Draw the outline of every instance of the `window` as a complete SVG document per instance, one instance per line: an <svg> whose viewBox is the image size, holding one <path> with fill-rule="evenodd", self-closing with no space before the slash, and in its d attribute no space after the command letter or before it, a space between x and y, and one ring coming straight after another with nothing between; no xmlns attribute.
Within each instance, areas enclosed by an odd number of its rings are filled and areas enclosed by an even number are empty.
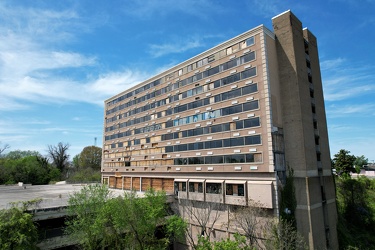
<svg viewBox="0 0 375 250"><path fill-rule="evenodd" d="M258 91L256 82L255 84L252 84L243 88L242 89L242 95L244 95L256 92Z"/></svg>
<svg viewBox="0 0 375 250"><path fill-rule="evenodd" d="M245 163L245 159L244 155L228 155L224 157L225 159L225 163Z"/></svg>
<svg viewBox="0 0 375 250"><path fill-rule="evenodd" d="M194 192L203 193L203 183L199 183L189 182L189 192Z"/></svg>
<svg viewBox="0 0 375 250"><path fill-rule="evenodd" d="M231 138L230 141L230 146L240 146L244 145L244 138L242 137L238 137L240 138Z"/></svg>
<svg viewBox="0 0 375 250"><path fill-rule="evenodd" d="M198 193L203 193L203 183L198 183Z"/></svg>
<svg viewBox="0 0 375 250"><path fill-rule="evenodd" d="M246 154L245 158L246 156L246 162L248 163L255 162L254 158L254 154Z"/></svg>
<svg viewBox="0 0 375 250"><path fill-rule="evenodd" d="M261 144L261 137L260 135L257 135L253 136L246 136L245 139L245 145L248 145Z"/></svg>
<svg viewBox="0 0 375 250"><path fill-rule="evenodd" d="M255 117L257 118L245 119L244 122L244 128L246 128L260 126L260 121L259 117Z"/></svg>
<svg viewBox="0 0 375 250"><path fill-rule="evenodd" d="M186 182L181 182L181 191L187 192L186 191Z"/></svg>
<svg viewBox="0 0 375 250"><path fill-rule="evenodd" d="M223 156L207 156L209 157L205 157L205 164L222 164L223 162Z"/></svg>
<svg viewBox="0 0 375 250"><path fill-rule="evenodd" d="M189 192L195 192L195 190L194 183L190 183L189 181Z"/></svg>
<svg viewBox="0 0 375 250"><path fill-rule="evenodd" d="M167 121L166 124L166 128L174 126L173 125L173 121L171 120L169 121Z"/></svg>
<svg viewBox="0 0 375 250"><path fill-rule="evenodd" d="M236 124L236 129L242 129L243 127L243 125L244 121L237 121Z"/></svg>
<svg viewBox="0 0 375 250"><path fill-rule="evenodd" d="M229 108L229 114L234 114L242 112L242 105L238 105L230 107Z"/></svg>
<svg viewBox="0 0 375 250"><path fill-rule="evenodd" d="M255 59L255 52L254 51L250 53L249 53L242 57L241 58L241 63L246 63Z"/></svg>
<svg viewBox="0 0 375 250"><path fill-rule="evenodd" d="M239 196L244 196L244 184L232 184L228 183L230 184L226 184L226 195Z"/></svg>
<svg viewBox="0 0 375 250"><path fill-rule="evenodd" d="M255 44L255 40L254 36L251 37L246 40L246 46L250 46Z"/></svg>
<svg viewBox="0 0 375 250"><path fill-rule="evenodd" d="M243 111L245 111L254 110L259 108L258 100L253 101L249 102L243 104Z"/></svg>
<svg viewBox="0 0 375 250"><path fill-rule="evenodd" d="M206 193L217 194L221 194L222 192L222 184L220 183L206 183Z"/></svg>
<svg viewBox="0 0 375 250"><path fill-rule="evenodd" d="M244 79L255 76L256 74L256 68L254 67L249 69L248 69L242 72L241 73L241 79Z"/></svg>

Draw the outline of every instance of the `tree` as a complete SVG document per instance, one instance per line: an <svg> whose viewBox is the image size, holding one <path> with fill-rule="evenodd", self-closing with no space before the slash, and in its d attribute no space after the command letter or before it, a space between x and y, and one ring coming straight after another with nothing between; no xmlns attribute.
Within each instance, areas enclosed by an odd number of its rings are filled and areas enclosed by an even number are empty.
<svg viewBox="0 0 375 250"><path fill-rule="evenodd" d="M79 168L80 154L78 154L74 156L72 162L72 166L75 171L77 171Z"/></svg>
<svg viewBox="0 0 375 250"><path fill-rule="evenodd" d="M364 158L366 157L364 155L360 156L356 157L356 158L354 162L354 166L356 167L357 171L363 168L368 164L368 158Z"/></svg>
<svg viewBox="0 0 375 250"><path fill-rule="evenodd" d="M342 173L346 174L350 174L351 172L355 172L354 163L356 159L357 158L353 155L350 155L350 151L342 149L338 152L338 153L334 155L334 160L333 158L334 166L334 167L339 174L343 174Z"/></svg>
<svg viewBox="0 0 375 250"><path fill-rule="evenodd" d="M124 193L123 199L119 198L119 202L116 202L111 211L113 216L117 232L125 232L125 245L130 249L165 249L169 243L169 239L161 231L158 238L156 233L162 229L158 227L164 224L168 227L173 227L167 224L172 220L166 220L167 213L166 196L164 192L155 192L154 190L150 190L145 193L144 197L138 197L135 192L130 192Z"/></svg>
<svg viewBox="0 0 375 250"><path fill-rule="evenodd" d="M375 180L361 176L357 178L351 178L348 176L345 178L338 178L336 181L336 187L338 214L338 222L337 227L339 244L341 249L369 249L369 246L375 246L375 240L373 236L375 233L375 209L374 205L375 197Z"/></svg>
<svg viewBox="0 0 375 250"><path fill-rule="evenodd" d="M266 227L266 240L264 241L265 249L286 249L290 250L305 249L307 250L308 248L304 239L303 236L298 233L293 223L286 220L280 219L281 220L275 219L270 222Z"/></svg>
<svg viewBox="0 0 375 250"><path fill-rule="evenodd" d="M137 196L135 192L124 193L122 197L114 197L106 186L98 185L88 185L71 196L68 202L70 219L67 223L66 233L70 235L73 240L77 240L82 248L89 249L165 249L172 237L172 229L175 236L181 235L180 228L183 228L184 223L177 218L169 219L165 218L168 214L166 204L167 198L165 193L150 190L145 193L144 197Z"/></svg>
<svg viewBox="0 0 375 250"><path fill-rule="evenodd" d="M0 164L0 184L11 184L15 183L20 182L28 183L36 185L47 184L52 180L58 180L60 173L58 169L51 166L46 158L41 156L38 152L29 153L33 151L14 151L14 154L12 150L6 157L2 159L2 164ZM7 157L10 155L10 158Z"/></svg>
<svg viewBox="0 0 375 250"><path fill-rule="evenodd" d="M32 215L26 212L27 206L32 204L34 202L25 202L21 208L16 207L19 204L13 204L13 206L9 209L0 210L0 249L37 249L36 245L38 238L37 230L32 220Z"/></svg>
<svg viewBox="0 0 375 250"><path fill-rule="evenodd" d="M91 168L95 170L100 170L101 166L102 156L102 150L100 147L92 146L86 146L82 151L79 156L79 168Z"/></svg>
<svg viewBox="0 0 375 250"><path fill-rule="evenodd" d="M6 149L10 148L9 144L4 144L4 145L0 147L0 158L2 154ZM1 142L0 140L0 144L1 146Z"/></svg>
<svg viewBox="0 0 375 250"><path fill-rule="evenodd" d="M24 158L30 156L41 156L39 152L37 151L29 151L31 150L24 151L20 150L17 150L9 152L6 156L7 159L14 159L12 160Z"/></svg>
<svg viewBox="0 0 375 250"><path fill-rule="evenodd" d="M187 223L191 224L187 228L185 233L186 233L187 240L193 249L197 249L202 248L202 244L205 240L209 241L214 228L218 226L224 224L219 221L220 217L223 217L224 206L219 200L216 202L204 202L192 199L179 199L178 203L174 209L176 214L185 219L186 217Z"/></svg>
<svg viewBox="0 0 375 250"><path fill-rule="evenodd" d="M71 219L67 221L66 233L69 234L72 239L77 241L83 249L99 249L101 246L106 247L103 243L107 237L106 230L107 219L102 216L107 201L111 198L111 194L106 186L96 185L87 185L79 191L74 193L68 200L68 214Z"/></svg>
<svg viewBox="0 0 375 250"><path fill-rule="evenodd" d="M59 142L57 146L49 145L48 146L48 154L50 158L52 161L53 165L59 169L61 173L62 173L67 170L67 169L69 165L69 155L67 152L70 146L68 143L65 143Z"/></svg>
<svg viewBox="0 0 375 250"><path fill-rule="evenodd" d="M261 242L265 239L264 233L267 231L265 226L267 222L270 218L267 214L267 211L263 208L261 203L250 200L248 206L240 207L233 213L232 217L233 223L239 232L240 231L245 236L248 241L250 246L259 248L261 246Z"/></svg>

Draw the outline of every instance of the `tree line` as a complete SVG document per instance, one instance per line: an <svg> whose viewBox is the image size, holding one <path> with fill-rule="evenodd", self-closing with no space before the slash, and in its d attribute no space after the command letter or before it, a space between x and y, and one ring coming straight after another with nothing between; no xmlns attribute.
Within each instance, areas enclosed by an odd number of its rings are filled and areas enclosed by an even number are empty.
<svg viewBox="0 0 375 250"><path fill-rule="evenodd" d="M283 188L281 195L282 199L280 206L281 218L275 219L268 214L260 205L249 200L250 206L246 207L238 206L230 215L237 232L233 238L224 237L218 240L211 240L216 231L212 230L222 214L224 204L184 200L180 200L172 206L168 206L166 193L149 190L142 199L134 192L128 192L119 197L115 197L107 187L99 184L95 185L88 185L71 196L69 200L69 218L66 222L66 234L78 243L80 248L85 249L168 249L177 242L182 242L197 250L242 249L305 249L305 242L295 229L294 212L295 206L293 180L293 172L290 168L287 183ZM332 160L332 166L338 173L335 177L338 218L337 229L340 249L370 249L375 243L375 180L364 177L353 178L349 173L357 172L369 163L364 156L357 157L350 155L350 151L340 150ZM16 207L6 210L0 210L0 250L25 246L29 249L34 249L37 241L35 224L32 223L32 216L24 212L26 206ZM98 152L95 148L87 147L69 163L68 168L59 168L47 159L36 152L28 151L12 151L0 157L0 171L4 169L4 164L12 169L10 162L14 161L15 168L23 165L32 170L32 164L43 166L50 175L57 170L59 174L70 174L74 177L73 168L78 173L82 170L87 170L87 164L93 166L97 160ZM12 181L16 182L16 178L37 178L26 173L26 177L21 175L14 175ZM283 213L283 207L291 208L291 213ZM48 172L48 166L52 168L53 172ZM93 169L101 174L98 167ZM4 175L1 171L0 178ZM191 228L194 223L195 229ZM87 158L86 154L92 156Z"/></svg>
<svg viewBox="0 0 375 250"><path fill-rule="evenodd" d="M62 180L67 180L71 182L94 181L100 181L100 173L102 154L102 148L94 146L88 146L83 149L80 154L75 155L71 161L68 153L70 144L60 142L56 145L48 145L46 149L46 156L37 151L28 151L16 150L6 153L3 153L11 147L7 144L2 145L0 141L0 185L9 184L15 184L19 182L36 185L40 185L47 184Z"/></svg>

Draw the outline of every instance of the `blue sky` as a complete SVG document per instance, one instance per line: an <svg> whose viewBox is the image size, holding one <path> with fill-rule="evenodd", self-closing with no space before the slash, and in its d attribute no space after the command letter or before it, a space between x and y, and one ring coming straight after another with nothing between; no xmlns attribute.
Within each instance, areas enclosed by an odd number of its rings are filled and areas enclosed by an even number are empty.
<svg viewBox="0 0 375 250"><path fill-rule="evenodd" d="M55 145L59 142L69 143L71 157L79 153L85 146L94 145L96 137L98 146L102 147L104 100L154 75L203 51L261 24L272 29L271 18L289 9L300 18L304 27L308 27L317 37L318 41L330 141L331 156L343 148L357 156L364 155L372 162L375 158L375 65L374 61L375 51L375 0L308 0L304 1L250 0L157 0L69 1L31 1L5 0L0 2L0 141L11 146L10 150L36 150L46 155L47 145Z"/></svg>

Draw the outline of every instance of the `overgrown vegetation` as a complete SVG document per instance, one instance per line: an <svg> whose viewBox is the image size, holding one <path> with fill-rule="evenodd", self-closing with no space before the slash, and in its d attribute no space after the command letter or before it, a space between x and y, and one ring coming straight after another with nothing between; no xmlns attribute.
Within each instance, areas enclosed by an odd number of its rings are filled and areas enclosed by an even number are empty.
<svg viewBox="0 0 375 250"><path fill-rule="evenodd" d="M37 206L40 202L40 199L24 202L20 202L12 203L12 207L10 209L6 209L0 210L0 249L37 249L36 245L38 237L37 229L32 220L32 214L26 212L27 209L33 206Z"/></svg>
<svg viewBox="0 0 375 250"><path fill-rule="evenodd" d="M19 182L36 185L42 185L52 183L61 180L66 180L70 182L99 182L101 179L100 165L101 165L101 147L91 146L85 147L82 152L74 157L72 162L69 161L68 149L70 145L66 143L59 143L55 146L49 145L47 151L47 156L42 156L38 151L26 151L16 150L5 153L3 152L11 147L7 144L2 146L0 141L0 185L9 184L15 184Z"/></svg>
<svg viewBox="0 0 375 250"><path fill-rule="evenodd" d="M83 149L81 153L73 157L73 160L71 165L69 174L67 180L69 182L99 182L101 179L101 172L100 172L102 156L102 150L100 147L92 146L88 146Z"/></svg>
<svg viewBox="0 0 375 250"><path fill-rule="evenodd" d="M338 215L338 236L339 244L341 249L372 249L375 244L375 240L374 236L375 232L375 179L371 179L364 177L359 177L357 180L344 175L336 178Z"/></svg>
<svg viewBox="0 0 375 250"><path fill-rule="evenodd" d="M123 197L114 197L110 192L106 186L98 185L89 185L73 195L69 200L69 207L70 219L67 224L66 232L69 236L78 241L83 249L166 249L171 242L181 236L186 225L180 217L172 217L168 219L168 213L165 193L148 190L143 198L138 197L135 192L124 193Z"/></svg>
<svg viewBox="0 0 375 250"><path fill-rule="evenodd" d="M42 156L37 152L31 151L12 151L0 159L0 185L5 184L14 184L20 182L28 183L36 185L48 184L49 182L59 180L60 176L60 171L56 168L49 164L47 159Z"/></svg>

